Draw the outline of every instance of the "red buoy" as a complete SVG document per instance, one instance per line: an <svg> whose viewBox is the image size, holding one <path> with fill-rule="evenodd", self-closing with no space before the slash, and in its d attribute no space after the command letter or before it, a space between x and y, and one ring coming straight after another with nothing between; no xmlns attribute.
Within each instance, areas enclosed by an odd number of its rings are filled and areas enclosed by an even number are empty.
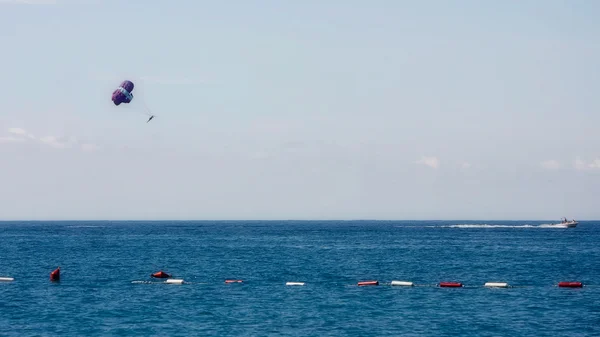
<svg viewBox="0 0 600 337"><path fill-rule="evenodd" d="M361 281L363 282L358 282L358 286L364 286L379 285L379 282L377 281Z"/></svg>
<svg viewBox="0 0 600 337"><path fill-rule="evenodd" d="M558 285L560 287L575 288L579 288L583 287L583 284L580 282L559 282Z"/></svg>
<svg viewBox="0 0 600 337"><path fill-rule="evenodd" d="M462 283L456 282L440 282L439 285L441 287L461 287L463 286Z"/></svg>
<svg viewBox="0 0 600 337"><path fill-rule="evenodd" d="M240 280L225 280L226 285L227 284L234 283L241 283L244 281Z"/></svg>
<svg viewBox="0 0 600 337"><path fill-rule="evenodd" d="M150 275L152 276L150 277L159 278L167 278L171 277L171 275L166 273L162 271L160 271Z"/></svg>
<svg viewBox="0 0 600 337"><path fill-rule="evenodd" d="M50 280L53 281L59 281L60 279L60 267L57 267L55 270L50 273Z"/></svg>

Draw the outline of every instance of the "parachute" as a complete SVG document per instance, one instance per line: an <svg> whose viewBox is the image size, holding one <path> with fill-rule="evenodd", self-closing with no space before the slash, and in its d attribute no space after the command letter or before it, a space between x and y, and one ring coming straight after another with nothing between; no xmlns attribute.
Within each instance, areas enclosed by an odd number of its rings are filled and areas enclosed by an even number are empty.
<svg viewBox="0 0 600 337"><path fill-rule="evenodd" d="M134 87L134 83L128 80L124 80L117 89L113 91L112 95L112 99L113 103L117 106L123 103L129 103L133 100L133 96L132 92Z"/></svg>
<svg viewBox="0 0 600 337"><path fill-rule="evenodd" d="M134 82L126 80L121 83L119 87L113 91L112 96L112 101L117 107L122 103L128 104L133 100L133 96L132 92L134 88ZM143 99L142 100L147 111L146 115L150 116L147 123L155 117L150 111L146 105Z"/></svg>

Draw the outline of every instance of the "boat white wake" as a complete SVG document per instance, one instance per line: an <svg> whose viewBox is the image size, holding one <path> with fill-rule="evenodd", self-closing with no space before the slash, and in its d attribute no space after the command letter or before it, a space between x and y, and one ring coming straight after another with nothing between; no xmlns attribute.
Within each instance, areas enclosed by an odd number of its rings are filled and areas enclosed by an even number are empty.
<svg viewBox="0 0 600 337"><path fill-rule="evenodd" d="M430 227L435 227L458 228L564 228L572 228L577 226L578 222L572 221L564 223L553 223L534 225L529 224L515 225L490 224L460 224L440 226L427 226Z"/></svg>
<svg viewBox="0 0 600 337"><path fill-rule="evenodd" d="M521 225L503 225L481 224L457 224L455 225L440 226L438 227L457 228L534 228L539 227L541 226L525 224Z"/></svg>

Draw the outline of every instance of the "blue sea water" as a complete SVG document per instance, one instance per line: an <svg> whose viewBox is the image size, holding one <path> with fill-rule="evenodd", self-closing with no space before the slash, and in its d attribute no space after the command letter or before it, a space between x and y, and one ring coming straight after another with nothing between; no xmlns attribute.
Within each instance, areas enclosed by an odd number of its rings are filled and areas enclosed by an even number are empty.
<svg viewBox="0 0 600 337"><path fill-rule="evenodd" d="M256 336L284 335L289 336L600 336L600 222L581 222L577 228L544 228L543 222L507 221L482 222L424 221L265 221L144 222L72 221L68 222L0 222L0 277L15 277L14 282L0 283L0 336L126 336L229 336L233 335ZM149 275L161 269L190 283L179 285L161 284ZM557 288L559 281L582 281L586 287L575 289ZM483 284L490 281L506 282L515 287L504 289L483 288ZM442 281L463 282L465 288L440 288L435 285ZM57 283L49 282L49 272L61 266L61 280ZM393 280L413 281L416 287L393 287L388 284ZM357 287L357 281L379 280L380 286ZM285 286L288 281L306 282L304 287ZM225 279L243 279L243 284L224 284ZM157 283L135 283L131 281L153 281Z"/></svg>

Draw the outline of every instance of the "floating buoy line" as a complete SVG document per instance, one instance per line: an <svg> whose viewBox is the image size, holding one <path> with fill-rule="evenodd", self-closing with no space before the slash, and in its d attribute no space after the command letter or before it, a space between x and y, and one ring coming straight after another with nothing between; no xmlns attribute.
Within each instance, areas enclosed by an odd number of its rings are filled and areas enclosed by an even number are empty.
<svg viewBox="0 0 600 337"><path fill-rule="evenodd" d="M480 288L481 286L473 285L469 286L460 282L450 281L443 281L433 284L416 284L412 281L398 280L394 280L388 283L379 282L378 280L367 280L363 281L359 281L355 284L346 286L356 286L360 287L377 286L383 285L397 287L428 287L451 288ZM207 282L192 282L179 278L175 278L170 274L160 271L150 275L153 279L158 279L161 281L147 280L139 280L131 281L132 284L171 284L175 285L192 284L210 284ZM553 286L561 288L573 288L594 287L597 285L585 285L579 281L561 281ZM483 288L525 288L534 286L527 286L511 285L506 282L487 282L483 284ZM50 273L50 282L60 282L60 267L58 267ZM284 286L305 286L307 282L299 281L287 281ZM246 281L239 279L225 279L224 284L244 284ZM0 277L0 282L6 283L15 281L14 277Z"/></svg>

